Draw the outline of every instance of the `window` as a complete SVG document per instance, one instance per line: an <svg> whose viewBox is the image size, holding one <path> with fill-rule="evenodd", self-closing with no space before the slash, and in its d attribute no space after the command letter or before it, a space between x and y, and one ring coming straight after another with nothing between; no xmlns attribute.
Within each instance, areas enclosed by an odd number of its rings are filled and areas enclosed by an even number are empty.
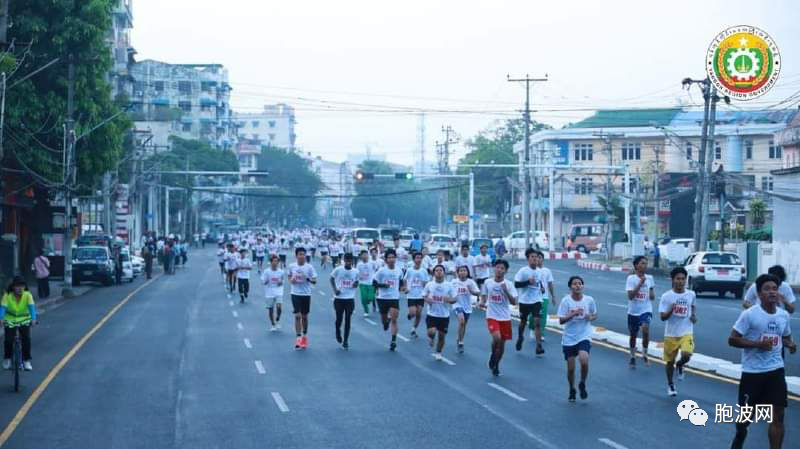
<svg viewBox="0 0 800 449"><path fill-rule="evenodd" d="M762 185L761 187L762 191L766 191L769 192L773 191L773 177L771 176L762 176Z"/></svg>
<svg viewBox="0 0 800 449"><path fill-rule="evenodd" d="M185 132L191 132L192 128L192 124L190 123L182 123L182 131Z"/></svg>
<svg viewBox="0 0 800 449"><path fill-rule="evenodd" d="M269 139L270 141L274 141L276 135L273 133L269 133Z"/></svg>
<svg viewBox="0 0 800 449"><path fill-rule="evenodd" d="M593 189L592 182L592 178L588 177L583 178L575 178L575 194L584 195L591 195Z"/></svg>
<svg viewBox="0 0 800 449"><path fill-rule="evenodd" d="M577 194L581 194L581 186L580 184L581 178L574 178L574 193Z"/></svg>
<svg viewBox="0 0 800 449"><path fill-rule="evenodd" d="M134 91L137 92L143 92L145 89L145 83L141 81L135 81L133 87Z"/></svg>
<svg viewBox="0 0 800 449"><path fill-rule="evenodd" d="M257 133L253 133L252 136L252 140L258 140L260 139L258 134Z"/></svg>
<svg viewBox="0 0 800 449"><path fill-rule="evenodd" d="M622 160L641 160L641 143L629 143L627 142L622 144Z"/></svg>
<svg viewBox="0 0 800 449"><path fill-rule="evenodd" d="M721 144L719 141L715 141L714 156L716 160L721 160L722 151L721 148Z"/></svg>
<svg viewBox="0 0 800 449"><path fill-rule="evenodd" d="M191 94L192 90L190 81L179 81L178 84L178 89L180 94L187 95Z"/></svg>
<svg viewBox="0 0 800 449"><path fill-rule="evenodd" d="M252 127L254 128L258 128L260 126L260 122L256 120L252 121Z"/></svg>
<svg viewBox="0 0 800 449"><path fill-rule="evenodd" d="M741 261L736 254L726 253L719 254L708 254L704 256L701 262L702 264L719 265L741 265Z"/></svg>
<svg viewBox="0 0 800 449"><path fill-rule="evenodd" d="M268 123L270 128L275 128L276 124L276 121L272 120L268 121Z"/></svg>
<svg viewBox="0 0 800 449"><path fill-rule="evenodd" d="M580 143L582 144L574 144L574 160L579 161L593 160L593 144Z"/></svg>
<svg viewBox="0 0 800 449"><path fill-rule="evenodd" d="M639 185L638 179L636 178L629 178L629 184L626 188L624 181L624 179L622 185L623 189L623 193L627 193L632 194L636 193Z"/></svg>
<svg viewBox="0 0 800 449"><path fill-rule="evenodd" d="M744 144L745 148L745 159L749 159L748 160L753 158L753 141L751 140L745 140Z"/></svg>
<svg viewBox="0 0 800 449"><path fill-rule="evenodd" d="M782 147L779 145L775 145L773 140L770 140L768 146L769 144L769 159L782 159Z"/></svg>
<svg viewBox="0 0 800 449"><path fill-rule="evenodd" d="M207 104L208 103L204 104L201 103L200 108L200 110L206 112L211 111L211 105Z"/></svg>
<svg viewBox="0 0 800 449"><path fill-rule="evenodd" d="M211 92L211 88L213 84L212 82L205 81L201 81L201 90L204 92Z"/></svg>
<svg viewBox="0 0 800 449"><path fill-rule="evenodd" d="M685 149L686 156L686 160L693 160L693 146L691 142L686 142Z"/></svg>
<svg viewBox="0 0 800 449"><path fill-rule="evenodd" d="M155 81L154 84L155 91L161 93L159 92L163 92L165 87L165 82L163 81Z"/></svg>
<svg viewBox="0 0 800 449"><path fill-rule="evenodd" d="M179 105L178 103L180 109L185 112L191 112L191 102L189 101L179 101Z"/></svg>

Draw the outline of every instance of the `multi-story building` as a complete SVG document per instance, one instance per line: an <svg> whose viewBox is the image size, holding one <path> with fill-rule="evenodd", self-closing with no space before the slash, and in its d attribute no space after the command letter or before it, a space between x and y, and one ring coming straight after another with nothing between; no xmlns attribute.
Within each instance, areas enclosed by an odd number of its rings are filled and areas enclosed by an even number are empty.
<svg viewBox="0 0 800 449"><path fill-rule="evenodd" d="M112 94L115 98L118 94L128 94L131 90L132 80L130 76L130 69L133 63L133 58L135 51L132 46L130 34L133 26L132 0L116 0L112 10L112 26L107 35L106 40L111 54L112 68L109 74L109 83L112 89Z"/></svg>
<svg viewBox="0 0 800 449"><path fill-rule="evenodd" d="M323 189L317 194L316 211L322 226L343 226L352 223L351 198L355 191L353 180L353 167L347 162L335 162L323 160L320 156L314 156L310 153L301 153L301 156L310 161L311 169L317 173L323 184Z"/></svg>
<svg viewBox="0 0 800 449"><path fill-rule="evenodd" d="M792 168L800 166L800 114L796 114L794 118L789 124L787 128L775 134L775 144L780 145L783 149L783 168Z"/></svg>
<svg viewBox="0 0 800 449"><path fill-rule="evenodd" d="M540 131L532 136L531 161L556 165L553 192L556 243L566 236L570 224L593 222L605 213L599 198L608 195L620 197L623 204L628 202L633 217L652 233L658 228L658 235L691 236L694 206L694 191L701 137L702 111L670 109L604 110L565 129ZM731 112L721 111L717 113L712 171L720 173L714 179L724 180L727 197L723 205L724 216L735 219L738 224L746 224L749 199L760 195L768 199L774 183L770 171L782 167L782 147L775 142L774 134L785 128L795 115L795 111L771 111ZM532 207L537 208L544 219L549 210L548 171L543 170L535 174L544 186L532 200ZM719 217L720 211L718 196L714 195L710 209L712 217ZM609 170L608 166L627 167L630 181L626 186L622 170ZM518 145L514 148L522 159L524 146ZM539 229L547 222L541 219Z"/></svg>
<svg viewBox="0 0 800 449"><path fill-rule="evenodd" d="M242 139L246 139L267 146L277 147L294 150L296 138L295 129L296 120L294 108L286 104L280 103L272 105L265 105L262 112L252 113L234 113L238 136Z"/></svg>
<svg viewBox="0 0 800 449"><path fill-rule="evenodd" d="M177 136L187 139L202 140L222 149L233 149L236 142L236 133L229 101L231 89L228 79L228 70L219 64L172 64L151 60L145 60L132 65L131 74L133 80L131 96L132 109L131 116L137 131L151 133L149 144L156 148L170 148L169 136Z"/></svg>

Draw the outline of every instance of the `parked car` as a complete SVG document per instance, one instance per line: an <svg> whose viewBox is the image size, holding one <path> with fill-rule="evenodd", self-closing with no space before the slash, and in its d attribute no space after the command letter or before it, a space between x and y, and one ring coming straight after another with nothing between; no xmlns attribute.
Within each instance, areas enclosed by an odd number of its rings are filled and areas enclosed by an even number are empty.
<svg viewBox="0 0 800 449"><path fill-rule="evenodd" d="M600 249L602 244L604 229L603 224L591 223L585 224L574 224L570 226L567 235L566 248L568 251L575 250L586 253Z"/></svg>
<svg viewBox="0 0 800 449"><path fill-rule="evenodd" d="M400 243L402 247L406 249L410 249L410 246L413 239L413 234L410 234L405 232L401 232L399 235L400 239Z"/></svg>
<svg viewBox="0 0 800 449"><path fill-rule="evenodd" d="M690 255L685 261L684 266L688 273L688 283L687 287L697 293L712 291L717 292L720 297L724 297L727 292L732 292L736 298L742 298L746 281L746 271L745 267L737 254L729 252L697 252Z"/></svg>
<svg viewBox="0 0 800 449"><path fill-rule="evenodd" d="M350 234L351 238L355 237L358 244L363 246L370 244L375 240L380 239L380 234L378 229L372 228L354 228Z"/></svg>
<svg viewBox="0 0 800 449"><path fill-rule="evenodd" d="M399 229L384 228L379 230L380 236L380 240L385 248L393 248L394 244L394 237L399 236L400 232Z"/></svg>
<svg viewBox="0 0 800 449"><path fill-rule="evenodd" d="M73 285L78 286L83 282L98 282L107 286L113 284L114 267L109 248L105 246L79 246L74 249L73 254L72 268L73 274Z"/></svg>
<svg viewBox="0 0 800 449"><path fill-rule="evenodd" d="M515 250L522 251L526 250L525 243L525 231L516 231L507 236L504 240L507 252ZM545 231L535 231L530 234L530 243L532 247L539 249L549 249L549 237Z"/></svg>
<svg viewBox="0 0 800 449"><path fill-rule="evenodd" d="M470 247L470 255L475 256L480 254L480 249L481 245L485 244L489 247L487 253L490 257L492 264L496 259L496 255L493 243L491 239L485 238L477 238L472 240Z"/></svg>
<svg viewBox="0 0 800 449"><path fill-rule="evenodd" d="M142 257L135 255L131 257L131 262L134 276L137 276L143 274L144 260Z"/></svg>
<svg viewBox="0 0 800 449"><path fill-rule="evenodd" d="M458 243L455 237L445 234L432 234L430 239L426 244L430 256L434 257L439 250L443 250L447 253L454 255L458 252Z"/></svg>

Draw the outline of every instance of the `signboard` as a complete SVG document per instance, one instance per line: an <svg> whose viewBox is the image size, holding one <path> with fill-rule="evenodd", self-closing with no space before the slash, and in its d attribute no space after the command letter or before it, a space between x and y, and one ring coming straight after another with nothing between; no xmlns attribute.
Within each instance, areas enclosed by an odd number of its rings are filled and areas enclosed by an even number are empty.
<svg viewBox="0 0 800 449"><path fill-rule="evenodd" d="M560 165L565 165L569 163L569 145L568 141L564 140L556 140L552 142L554 146L552 156L552 160L553 164Z"/></svg>
<svg viewBox="0 0 800 449"><path fill-rule="evenodd" d="M469 222L469 216L467 215L454 215L453 218L453 222L459 224L464 224Z"/></svg>

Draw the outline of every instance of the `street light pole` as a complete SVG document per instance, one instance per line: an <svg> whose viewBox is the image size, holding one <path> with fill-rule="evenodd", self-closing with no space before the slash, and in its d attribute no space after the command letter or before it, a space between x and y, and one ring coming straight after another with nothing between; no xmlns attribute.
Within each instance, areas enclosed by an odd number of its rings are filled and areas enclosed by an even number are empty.
<svg viewBox="0 0 800 449"><path fill-rule="evenodd" d="M474 205L474 173L470 171L469 176L469 216L468 233L470 241L474 239L474 216L475 212Z"/></svg>

